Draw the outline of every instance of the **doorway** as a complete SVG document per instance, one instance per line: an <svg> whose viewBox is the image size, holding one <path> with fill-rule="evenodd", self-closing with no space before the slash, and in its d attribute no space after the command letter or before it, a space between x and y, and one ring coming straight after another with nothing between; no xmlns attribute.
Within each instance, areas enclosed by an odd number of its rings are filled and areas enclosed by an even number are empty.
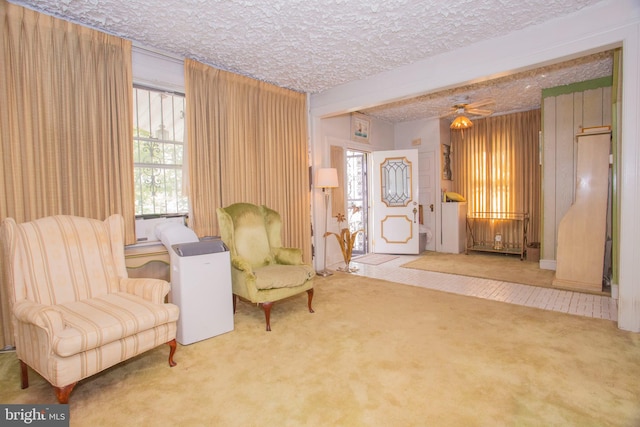
<svg viewBox="0 0 640 427"><path fill-rule="evenodd" d="M346 164L347 186L346 202L347 206L347 222L352 231L363 230L363 232L358 234L354 244L352 254L355 255L362 255L368 253L368 213L369 205L368 200L369 196L368 181L368 157L366 152L351 150L347 150L345 160Z"/></svg>

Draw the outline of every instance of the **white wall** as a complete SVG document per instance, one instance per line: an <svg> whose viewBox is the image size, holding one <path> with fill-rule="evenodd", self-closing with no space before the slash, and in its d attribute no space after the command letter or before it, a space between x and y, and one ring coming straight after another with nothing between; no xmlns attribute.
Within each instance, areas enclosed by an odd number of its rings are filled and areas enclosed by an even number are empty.
<svg viewBox="0 0 640 427"><path fill-rule="evenodd" d="M543 187L543 216L542 241L540 267L555 270L558 233L560 222L575 201L575 188L577 168L577 144L575 135L579 133L581 128L612 125L611 108L611 86L543 98L543 174L542 179Z"/></svg>
<svg viewBox="0 0 640 427"><path fill-rule="evenodd" d="M443 183L440 178L441 163L440 146L444 139L448 144L449 136L448 125L442 126L443 121L436 119L426 119L401 123L395 126L395 149L418 149L421 161L430 152L433 156L433 171L425 170L426 165L422 161L419 168L420 182L419 202L423 208L424 223L421 227L420 232L429 233L427 245L428 250L438 250L439 240L435 236L439 236L440 222L440 214L441 190ZM414 147L413 140L420 139L420 145ZM429 208L431 204L435 205L432 213Z"/></svg>
<svg viewBox="0 0 640 427"><path fill-rule="evenodd" d="M312 151L314 155L313 169L315 178L315 170L324 167L331 167L329 156L331 146L339 146L346 150L349 149L367 152L383 150L390 150L394 148L394 125L374 118L371 120L370 137L369 143L350 141L351 127L351 116L347 114L316 121L322 136L319 143L313 144ZM313 212L315 236L314 241L315 250L314 267L318 270L323 269L324 244L326 240L322 238L324 231L324 220L325 214L324 201L321 190L313 189ZM330 236L327 240L327 265L342 262L342 255L336 239ZM328 231L338 232L338 224L334 217L329 217Z"/></svg>
<svg viewBox="0 0 640 427"><path fill-rule="evenodd" d="M406 149L417 148L420 152L425 151L440 151L440 120L436 119L425 119L401 123L395 126L395 149ZM417 138L421 139L421 144L418 146L412 146L412 141Z"/></svg>
<svg viewBox="0 0 640 427"><path fill-rule="evenodd" d="M132 49L132 68L134 84L138 84L157 89L161 89L175 92L184 93L184 59L165 54L151 48L134 45Z"/></svg>
<svg viewBox="0 0 640 427"><path fill-rule="evenodd" d="M315 147L328 162L329 146L340 146L346 149L353 149L370 152L380 150L407 149L417 149L420 154L432 153L434 159L433 170L426 174L421 164L419 172L421 183L421 190L419 197L419 203L423 205L425 221L425 225L421 228L421 232L428 228L431 236L429 250L438 250L439 242L436 238L439 234L441 220L440 216L441 191L447 191L452 190L452 181L443 181L440 174L441 166L441 144L450 144L449 126L447 121L438 119L426 119L407 122L394 125L376 119L372 119L372 141L368 144L357 143L349 140L350 130L350 115L341 115L336 117L321 120L322 128L321 133L323 142ZM328 244L327 265L341 261L340 251L334 240L330 237ZM317 217L319 221L319 236L323 234L324 205L319 189L315 197L318 201L317 208L321 208ZM329 218L329 231L337 231L338 226L334 218ZM321 269L323 252L317 252L316 268ZM422 181L429 181L432 193L428 196L422 190L426 185ZM426 211L432 203L434 207L433 213ZM415 139L420 139L420 145L412 145ZM321 167L328 167L331 165L322 163ZM323 250L323 246L319 246L319 250ZM433 215L433 219L428 216Z"/></svg>
<svg viewBox="0 0 640 427"><path fill-rule="evenodd" d="M619 46L623 48L622 116L621 120L622 152L620 192L621 200L620 228L621 232L620 250L619 303L618 327L640 333L640 262L640 223L637 219L640 208L640 76L640 3L636 0L605 0L567 17L552 19L545 23L512 33L507 36L477 43L356 82L351 82L310 97L311 139L314 156L322 156L322 149L316 150L317 145L324 146L320 118L349 112L423 94L559 62ZM314 165L321 165L324 157L314 157Z"/></svg>

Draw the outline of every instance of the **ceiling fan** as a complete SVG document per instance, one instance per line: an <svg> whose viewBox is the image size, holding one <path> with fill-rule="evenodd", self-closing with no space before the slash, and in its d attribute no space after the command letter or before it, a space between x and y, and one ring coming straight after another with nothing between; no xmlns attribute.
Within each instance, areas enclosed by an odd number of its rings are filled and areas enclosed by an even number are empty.
<svg viewBox="0 0 640 427"><path fill-rule="evenodd" d="M471 103L468 103L464 101L457 101L449 110L440 117L442 118L456 114L458 115L463 114L474 116L484 117L492 114L494 110L486 108L480 108L495 104L494 100L490 98L489 98Z"/></svg>
<svg viewBox="0 0 640 427"><path fill-rule="evenodd" d="M452 115L456 115L456 117L451 124L451 129L464 129L473 126L473 124L470 119L465 116L467 115L484 117L492 114L493 110L486 108L482 108L496 103L493 99L488 98L486 99L470 103L464 102L467 100L459 100L453 105L449 111L440 116L442 118L447 117Z"/></svg>

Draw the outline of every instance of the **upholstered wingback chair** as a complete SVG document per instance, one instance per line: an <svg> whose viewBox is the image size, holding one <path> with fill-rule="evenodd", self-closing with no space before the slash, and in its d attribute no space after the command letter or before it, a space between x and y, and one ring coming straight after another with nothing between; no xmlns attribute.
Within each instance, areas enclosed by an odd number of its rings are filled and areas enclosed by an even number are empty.
<svg viewBox="0 0 640 427"><path fill-rule="evenodd" d="M176 348L176 329L179 307L163 302L169 290L168 282L155 279L128 278L124 259L123 218L115 214L104 221L63 215L43 218L18 225L11 217L2 222L2 237L10 298L17 356L20 361L22 388L28 387L28 365L54 386L59 403L67 403L70 394L77 382L125 360L165 343L170 344L169 365L174 366L173 356Z"/></svg>
<svg viewBox="0 0 640 427"><path fill-rule="evenodd" d="M309 265L303 263L302 250L295 248L283 248L281 244L281 217L277 212L264 206L245 203L237 203L224 208L217 208L217 214L221 237L230 250L232 271L233 306L235 311L238 296L260 306L265 314L266 330L270 332L270 311L274 302L306 291L308 295L308 311L313 313L312 305L314 269Z"/></svg>

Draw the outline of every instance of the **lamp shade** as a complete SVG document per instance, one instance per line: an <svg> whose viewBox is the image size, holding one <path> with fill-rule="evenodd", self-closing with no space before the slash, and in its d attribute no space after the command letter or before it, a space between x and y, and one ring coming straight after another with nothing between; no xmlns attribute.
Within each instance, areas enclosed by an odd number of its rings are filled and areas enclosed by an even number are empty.
<svg viewBox="0 0 640 427"><path fill-rule="evenodd" d="M315 187L319 188L334 188L338 187L338 178L337 169L333 168L321 168L317 170L316 181Z"/></svg>
<svg viewBox="0 0 640 427"><path fill-rule="evenodd" d="M464 129L469 128L473 126L473 124L470 119L465 116L461 115L460 115L451 123L450 128L453 129Z"/></svg>

